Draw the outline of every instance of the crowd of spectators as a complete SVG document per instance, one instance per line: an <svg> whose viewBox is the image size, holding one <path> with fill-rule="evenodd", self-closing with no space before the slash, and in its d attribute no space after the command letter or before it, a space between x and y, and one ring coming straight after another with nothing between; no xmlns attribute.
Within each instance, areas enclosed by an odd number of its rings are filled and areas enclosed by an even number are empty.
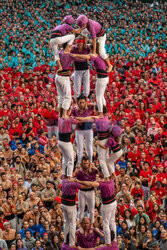
<svg viewBox="0 0 167 250"><path fill-rule="evenodd" d="M0 144L0 248L5 249L41 249L60 249L63 242L63 216L61 208L61 176L62 172L61 155L57 142L57 122L58 118L57 97L54 80L56 69L54 58L49 43L51 30L59 23L67 13L76 17L82 12L86 13L89 17L102 23L107 33L106 49L109 54L113 68L109 76L109 82L105 95L109 116L112 121L120 125L123 131L122 139L123 155L116 164L116 182L118 207L116 216L117 228L117 242L120 249L158 249L163 250L167 249L167 115L166 97L167 93L167 18L166 14L167 6L160 1L154 1L152 5L124 1L84 1L80 0L72 1L41 0L35 1L1 0L0 5ZM96 195L95 221L94 226L102 230L102 219L100 211L101 202L98 189ZM91 77L89 102L95 103L95 88L96 76L92 64L90 68ZM94 145L94 159L93 164L100 170L96 146ZM76 149L74 133L71 139ZM97 246L104 241L100 237L97 242ZM75 165L77 160L75 154Z"/></svg>

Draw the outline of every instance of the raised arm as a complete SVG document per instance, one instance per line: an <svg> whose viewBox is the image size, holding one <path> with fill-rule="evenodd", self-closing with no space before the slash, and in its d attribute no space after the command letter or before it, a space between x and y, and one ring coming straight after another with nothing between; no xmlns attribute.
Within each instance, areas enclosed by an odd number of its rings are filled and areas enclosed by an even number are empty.
<svg viewBox="0 0 167 250"><path fill-rule="evenodd" d="M94 118L92 116L90 117L75 117L75 119L81 122L94 122Z"/></svg>
<svg viewBox="0 0 167 250"><path fill-rule="evenodd" d="M90 59L90 54L85 55L83 54L71 54L72 57L77 57L81 59Z"/></svg>
<svg viewBox="0 0 167 250"><path fill-rule="evenodd" d="M103 145L98 141L96 141L96 145L98 145L102 148L106 150L108 148L104 145Z"/></svg>
<svg viewBox="0 0 167 250"><path fill-rule="evenodd" d="M77 180L77 182L83 184L83 185L96 188L99 187L99 183L95 181L94 182L84 181Z"/></svg>
<svg viewBox="0 0 167 250"><path fill-rule="evenodd" d="M72 33L76 34L80 34L81 33L81 29L74 29L73 28Z"/></svg>

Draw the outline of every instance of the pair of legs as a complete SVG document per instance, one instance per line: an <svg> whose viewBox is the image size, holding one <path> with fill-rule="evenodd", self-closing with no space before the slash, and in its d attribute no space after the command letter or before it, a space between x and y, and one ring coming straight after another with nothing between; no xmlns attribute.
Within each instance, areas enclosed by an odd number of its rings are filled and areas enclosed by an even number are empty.
<svg viewBox="0 0 167 250"><path fill-rule="evenodd" d="M64 242L67 243L67 236L69 232L69 246L71 247L75 245L75 241L76 225L76 206L67 206L63 204L62 203L62 207L64 218Z"/></svg>
<svg viewBox="0 0 167 250"><path fill-rule="evenodd" d="M107 169L105 178L107 178L111 176L115 171L115 168L114 163L120 158L123 153L122 149L117 152L112 154L111 155L106 161Z"/></svg>
<svg viewBox="0 0 167 250"><path fill-rule="evenodd" d="M97 41L99 45L99 53L100 57L101 57L106 61L108 68L107 72L110 72L112 70L112 66L109 60L109 58L106 53L105 46L106 38L106 34L104 34L104 35L98 38Z"/></svg>
<svg viewBox="0 0 167 250"><path fill-rule="evenodd" d="M69 110L71 103L71 86L69 76L64 76L56 75L55 82L56 82L56 86L58 95L58 106L63 108L63 118L66 118L67 116L67 110Z"/></svg>
<svg viewBox="0 0 167 250"><path fill-rule="evenodd" d="M80 165L83 156L84 144L84 140L85 138L86 148L87 154L90 160L90 162L92 162L93 150L93 130L91 129L89 130L76 130L75 137L76 135L77 151L78 162Z"/></svg>
<svg viewBox="0 0 167 250"><path fill-rule="evenodd" d="M97 149L98 157L100 166L102 170L104 177L105 178L107 178L109 174L109 172L107 167L106 160L109 156L109 151L108 149L106 150L101 147L98 144ZM108 140L109 139L103 139L105 140L100 140L100 142L102 145L106 145L106 144Z"/></svg>
<svg viewBox="0 0 167 250"><path fill-rule="evenodd" d="M63 175L67 175L68 177L72 177L74 165L74 157L73 146L71 142L64 142L59 140L58 143L58 144L60 148L60 150L62 154L62 163Z"/></svg>
<svg viewBox="0 0 167 250"><path fill-rule="evenodd" d="M117 204L117 202L115 201L107 205L104 205L103 203L102 208L102 213L103 223L103 227L105 238L105 244L110 245L111 243L111 237L110 230L113 230L115 234L114 242L115 240L116 242L116 229L115 216Z"/></svg>
<svg viewBox="0 0 167 250"><path fill-rule="evenodd" d="M70 45L68 46L72 45L75 39L75 35L73 34L68 34L68 35L52 38L50 41L50 45L53 51L55 57L55 61L57 62L59 69L59 70L63 70L62 69L59 57L58 45L63 45L61 44L67 43L67 46Z"/></svg>
<svg viewBox="0 0 167 250"><path fill-rule="evenodd" d="M73 75L72 76L72 80L74 83L74 98L78 98L79 97L81 93L81 87L83 82L83 94L85 97L89 97L88 96L90 92L90 73L89 69L87 70L75 70Z"/></svg>
<svg viewBox="0 0 167 250"><path fill-rule="evenodd" d="M79 204L78 202L79 210L79 221L81 222L84 217L84 213L86 204L87 204L90 217L91 223L92 225L94 222L94 216L95 200L95 192L94 190L90 191L85 191L79 190L78 197Z"/></svg>
<svg viewBox="0 0 167 250"><path fill-rule="evenodd" d="M96 85L96 97L97 105L99 113L100 116L103 117L103 106L106 106L106 101L104 97L105 90L107 85L109 81L109 78L107 77L105 78L97 78Z"/></svg>

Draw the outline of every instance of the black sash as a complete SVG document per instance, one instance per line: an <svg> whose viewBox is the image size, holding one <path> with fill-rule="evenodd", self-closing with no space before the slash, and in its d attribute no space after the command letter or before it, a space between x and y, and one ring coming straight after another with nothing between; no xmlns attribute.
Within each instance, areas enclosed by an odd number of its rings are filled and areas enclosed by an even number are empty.
<svg viewBox="0 0 167 250"><path fill-rule="evenodd" d="M58 37L61 37L62 35L61 31L57 30L56 30L54 31L53 31L51 35L51 39Z"/></svg>
<svg viewBox="0 0 167 250"><path fill-rule="evenodd" d="M96 69L98 79L99 78L107 78L108 76L108 75L107 71L100 69Z"/></svg>
<svg viewBox="0 0 167 250"><path fill-rule="evenodd" d="M88 192L89 191L93 191L95 189L92 187L88 189L79 189L82 191Z"/></svg>
<svg viewBox="0 0 167 250"><path fill-rule="evenodd" d="M70 72L71 71L67 70L63 69L65 70L59 71L56 73L60 76L66 76L64 77L69 76L70 76Z"/></svg>
<svg viewBox="0 0 167 250"><path fill-rule="evenodd" d="M70 142L71 140L71 133L63 133L59 132L59 140L65 142Z"/></svg>
<svg viewBox="0 0 167 250"><path fill-rule="evenodd" d="M84 122L82 123L78 123L78 129L83 130L88 130L92 129L92 123L88 122Z"/></svg>
<svg viewBox="0 0 167 250"><path fill-rule="evenodd" d="M117 152L121 149L121 145L118 144L118 145L110 149L115 153Z"/></svg>
<svg viewBox="0 0 167 250"><path fill-rule="evenodd" d="M114 202L115 200L115 195L112 195L112 196L105 198L102 197L102 201L103 205L107 205Z"/></svg>
<svg viewBox="0 0 167 250"><path fill-rule="evenodd" d="M105 31L102 27L100 31L97 35L95 36L100 37L104 35L105 33Z"/></svg>
<svg viewBox="0 0 167 250"><path fill-rule="evenodd" d="M97 131L98 135L98 140L103 140L109 138L110 134L109 135L109 130L105 131Z"/></svg>
<svg viewBox="0 0 167 250"><path fill-rule="evenodd" d="M75 70L88 70L88 65L87 61L83 62L79 62L75 61Z"/></svg>
<svg viewBox="0 0 167 250"><path fill-rule="evenodd" d="M75 201L76 195L73 195L69 196L71 195L66 195L62 194L61 203L64 205L70 206L74 206L75 205Z"/></svg>

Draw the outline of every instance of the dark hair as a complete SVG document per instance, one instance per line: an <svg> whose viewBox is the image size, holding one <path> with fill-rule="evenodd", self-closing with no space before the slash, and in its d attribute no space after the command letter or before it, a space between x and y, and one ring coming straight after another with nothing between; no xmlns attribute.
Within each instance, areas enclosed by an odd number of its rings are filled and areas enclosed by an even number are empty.
<svg viewBox="0 0 167 250"><path fill-rule="evenodd" d="M42 169L41 171L40 169L36 171L36 173L40 173L41 172L42 174Z"/></svg>
<svg viewBox="0 0 167 250"><path fill-rule="evenodd" d="M144 221L144 225L146 225L147 225L147 222L145 217L144 216L140 216L139 219L139 224L137 225L141 226L139 225L143 225L143 224L140 223L140 219L143 218L145 222Z"/></svg>
<svg viewBox="0 0 167 250"><path fill-rule="evenodd" d="M90 161L89 157L86 155L87 156L83 156L81 162L86 161Z"/></svg>
<svg viewBox="0 0 167 250"><path fill-rule="evenodd" d="M17 104L12 104L11 107L11 109L17 106L15 105Z"/></svg>
<svg viewBox="0 0 167 250"><path fill-rule="evenodd" d="M150 166L150 163L148 161L144 161L144 165L147 164Z"/></svg>
<svg viewBox="0 0 167 250"><path fill-rule="evenodd" d="M47 180L46 185L48 183L53 184L53 182L49 180Z"/></svg>
<svg viewBox="0 0 167 250"><path fill-rule="evenodd" d="M148 227L146 226L148 225L142 224L138 226L138 232L141 232L141 227L144 226L145 227L145 231L147 231Z"/></svg>
<svg viewBox="0 0 167 250"><path fill-rule="evenodd" d="M131 210L127 209L125 209L123 217L124 217L126 221L126 215L125 215L127 211L130 213L130 218L128 219L133 220L133 216Z"/></svg>
<svg viewBox="0 0 167 250"><path fill-rule="evenodd" d="M82 94L77 98L77 102L79 102L81 100L85 100L86 102L86 97Z"/></svg>
<svg viewBox="0 0 167 250"><path fill-rule="evenodd" d="M135 231L134 235L132 236L136 237L136 226L131 226L129 230L134 229Z"/></svg>
<svg viewBox="0 0 167 250"><path fill-rule="evenodd" d="M131 238L131 237L130 233L125 233L124 236L124 238L130 240Z"/></svg>
<svg viewBox="0 0 167 250"><path fill-rule="evenodd" d="M136 185L137 184L141 185L140 181L136 181L135 184Z"/></svg>
<svg viewBox="0 0 167 250"><path fill-rule="evenodd" d="M31 231L30 230L26 230L25 233L26 234L28 232L30 232L31 235Z"/></svg>

